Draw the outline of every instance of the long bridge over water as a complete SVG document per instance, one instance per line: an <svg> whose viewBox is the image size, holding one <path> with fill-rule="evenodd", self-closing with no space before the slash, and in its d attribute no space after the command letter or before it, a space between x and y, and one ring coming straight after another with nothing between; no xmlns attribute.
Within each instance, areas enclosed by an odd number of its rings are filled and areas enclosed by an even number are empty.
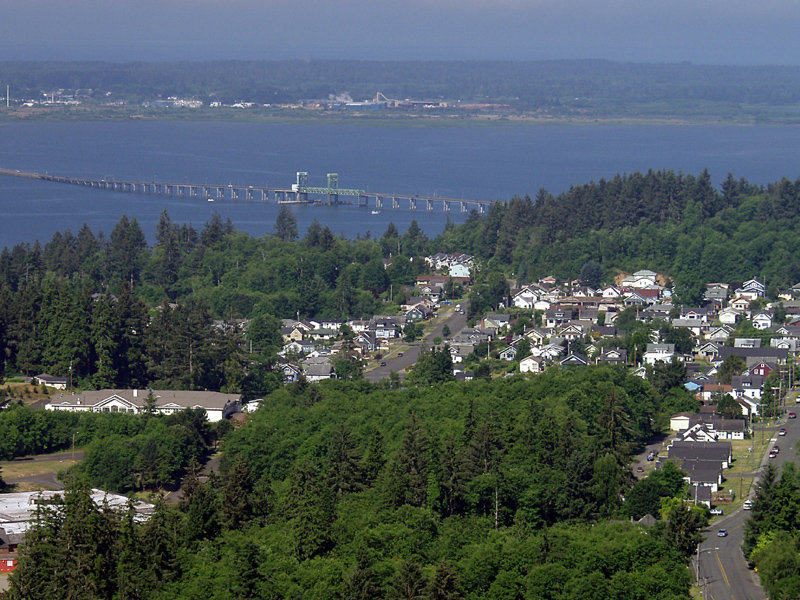
<svg viewBox="0 0 800 600"><path fill-rule="evenodd" d="M444 212L450 212L455 209L463 213L475 209L482 214L494 201L406 194L369 192L359 189L339 188L337 173L327 173L327 186L321 187L309 186L308 172L297 172L295 183L288 188L261 186L226 185L84 178L14 170L0 168L0 175L82 186L94 189L136 194L193 198L210 202L217 201L254 201L269 202L271 198L277 204L304 204L325 205L352 204L377 211L387 208L398 209L405 207L411 210L423 209L432 212L439 204ZM341 197L354 198L342 202Z"/></svg>

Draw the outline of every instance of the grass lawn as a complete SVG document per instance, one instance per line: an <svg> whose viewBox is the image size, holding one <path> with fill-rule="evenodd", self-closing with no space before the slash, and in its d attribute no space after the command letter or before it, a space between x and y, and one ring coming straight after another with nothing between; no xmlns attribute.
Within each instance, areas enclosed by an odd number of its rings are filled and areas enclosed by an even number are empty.
<svg viewBox="0 0 800 600"><path fill-rule="evenodd" d="M52 473L56 473L61 470L65 470L79 461L66 460L20 461L4 461L0 462L0 473L5 481L11 481L26 477L30 477Z"/></svg>

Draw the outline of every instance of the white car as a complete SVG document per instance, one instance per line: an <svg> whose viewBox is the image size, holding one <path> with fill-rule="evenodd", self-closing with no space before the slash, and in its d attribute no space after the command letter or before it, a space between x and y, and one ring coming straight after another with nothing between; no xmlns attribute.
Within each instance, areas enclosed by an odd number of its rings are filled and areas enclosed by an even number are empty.
<svg viewBox="0 0 800 600"><path fill-rule="evenodd" d="M752 508L752 501L750 500L746 500L743 505L743 509L746 510L751 510Z"/></svg>
<svg viewBox="0 0 800 600"><path fill-rule="evenodd" d="M709 511L711 515L718 516L723 515L723 509L719 508L714 508Z"/></svg>

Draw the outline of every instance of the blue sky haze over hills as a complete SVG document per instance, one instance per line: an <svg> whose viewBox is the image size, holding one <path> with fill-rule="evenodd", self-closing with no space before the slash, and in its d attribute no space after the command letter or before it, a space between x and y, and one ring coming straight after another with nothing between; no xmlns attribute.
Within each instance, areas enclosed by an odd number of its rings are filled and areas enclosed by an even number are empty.
<svg viewBox="0 0 800 600"><path fill-rule="evenodd" d="M3 60L166 60L326 58L365 59L512 59L603 58L621 61L652 62L689 61L702 64L798 64L800 40L794 29L800 18L800 4L794 0L764 0L757 3L738 0L673 0L665 3L652 0L410 0L403 2L377 0L72 0L4 0L0 5L0 54Z"/></svg>

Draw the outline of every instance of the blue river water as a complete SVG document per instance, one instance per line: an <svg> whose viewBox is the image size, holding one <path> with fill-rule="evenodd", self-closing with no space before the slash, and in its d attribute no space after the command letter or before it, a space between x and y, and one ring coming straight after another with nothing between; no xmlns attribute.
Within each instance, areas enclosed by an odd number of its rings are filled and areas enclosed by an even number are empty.
<svg viewBox="0 0 800 600"><path fill-rule="evenodd" d="M327 172L339 172L339 186L374 192L412 194L486 200L507 200L518 194L534 196L541 187L555 194L575 185L622 173L667 169L696 175L707 167L716 186L730 173L758 184L800 177L800 127L723 126L513 125L433 127L217 122L41 122L0 124L0 168L93 178L289 187L298 171L309 171L311 185L324 185ZM174 223L191 223L200 230L214 211L254 237L272 233L278 209L273 203L220 202L116 193L11 177L0 177L0 248L21 242L48 241L55 231L77 230L84 224L107 235L123 214L136 218L151 240L161 211L166 208ZM403 232L414 218L431 238L442 231L449 217L456 224L466 217L458 212L394 210L384 207L380 214L346 205L335 207L293 205L301 236L314 219L347 237L380 236L391 221Z"/></svg>

